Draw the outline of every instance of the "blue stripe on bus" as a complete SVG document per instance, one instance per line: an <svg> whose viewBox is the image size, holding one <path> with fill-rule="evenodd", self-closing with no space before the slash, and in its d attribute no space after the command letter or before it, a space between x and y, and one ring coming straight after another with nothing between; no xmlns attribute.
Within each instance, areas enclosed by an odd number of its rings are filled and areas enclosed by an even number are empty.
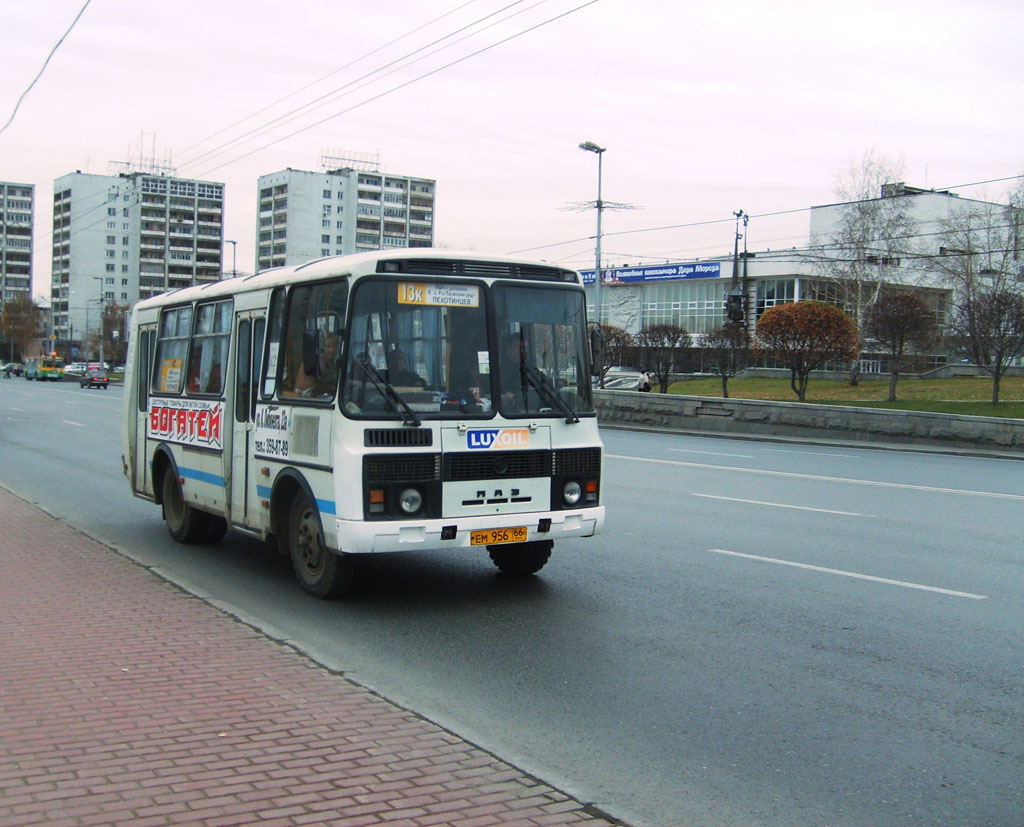
<svg viewBox="0 0 1024 827"><path fill-rule="evenodd" d="M226 481L224 476L203 471L196 469L179 466L178 471L180 476L186 478L218 486L222 488L226 488Z"/></svg>
<svg viewBox="0 0 1024 827"><path fill-rule="evenodd" d="M320 512L323 514L336 515L336 502L317 498L315 501ZM257 496L264 499L269 499L271 495L272 491L271 487L257 484L256 489Z"/></svg>

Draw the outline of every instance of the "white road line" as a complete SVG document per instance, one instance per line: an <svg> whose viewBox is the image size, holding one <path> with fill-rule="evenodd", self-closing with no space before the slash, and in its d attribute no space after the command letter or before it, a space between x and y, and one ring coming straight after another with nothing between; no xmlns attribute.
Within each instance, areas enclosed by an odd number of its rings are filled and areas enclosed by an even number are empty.
<svg viewBox="0 0 1024 827"><path fill-rule="evenodd" d="M737 472L745 474L787 477L812 480L872 486L913 490L937 493L957 494L1024 501L1024 494L1013 494L927 486L904 483L898 483L825 476L731 466L724 466L683 461L609 454L605 454L605 459L612 459L715 470Z"/></svg>
<svg viewBox="0 0 1024 827"><path fill-rule="evenodd" d="M10 410L18 412L24 412L24 410L23 409L16 407L12 406L11 405Z"/></svg>
<svg viewBox="0 0 1024 827"><path fill-rule="evenodd" d="M912 583L858 573L772 558L721 549L711 548L708 552L742 558L755 561L800 568L813 571L834 574L864 580L942 594L978 600L988 599L987 596Z"/></svg>
<svg viewBox="0 0 1024 827"><path fill-rule="evenodd" d="M743 455L708 451L704 451L685 449L666 449L672 452L693 453L725 457L746 458L754 459L755 455Z"/></svg>
<svg viewBox="0 0 1024 827"><path fill-rule="evenodd" d="M87 427L87 425L85 424L69 420L62 420L67 424L79 427Z"/></svg>
<svg viewBox="0 0 1024 827"><path fill-rule="evenodd" d="M776 452L790 454L801 454L817 456L821 456L841 458L856 458L860 455L848 454L841 454L827 453L816 451L805 451L786 449L765 448L764 450L768 452Z"/></svg>
<svg viewBox="0 0 1024 827"><path fill-rule="evenodd" d="M691 496L751 504L771 507L791 509L855 517L873 517L873 515L867 515L858 513L793 505L721 496L691 492Z"/></svg>

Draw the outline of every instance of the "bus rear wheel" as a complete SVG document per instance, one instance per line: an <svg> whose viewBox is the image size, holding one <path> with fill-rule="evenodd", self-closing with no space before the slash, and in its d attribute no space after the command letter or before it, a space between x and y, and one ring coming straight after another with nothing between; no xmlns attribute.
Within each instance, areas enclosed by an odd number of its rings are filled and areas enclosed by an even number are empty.
<svg viewBox="0 0 1024 827"><path fill-rule="evenodd" d="M303 588L309 593L321 598L329 598L339 596L348 590L353 579L354 565L351 557L333 552L326 547L318 509L305 493L300 492L293 498L289 515L288 532L288 546L293 568Z"/></svg>
<svg viewBox="0 0 1024 827"><path fill-rule="evenodd" d="M170 534L177 541L183 543L192 543L205 538L208 521L206 513L194 508L186 503L180 483L173 467L168 467L164 473L162 491L163 514Z"/></svg>
<svg viewBox="0 0 1024 827"><path fill-rule="evenodd" d="M524 576L534 574L542 569L549 559L554 542L550 540L542 540L516 544L487 546L488 552L493 563L503 573L516 576Z"/></svg>

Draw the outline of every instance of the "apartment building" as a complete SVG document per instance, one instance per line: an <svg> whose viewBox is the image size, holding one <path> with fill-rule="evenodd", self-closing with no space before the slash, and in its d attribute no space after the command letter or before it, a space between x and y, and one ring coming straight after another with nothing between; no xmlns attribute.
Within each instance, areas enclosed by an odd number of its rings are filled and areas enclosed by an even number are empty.
<svg viewBox="0 0 1024 827"><path fill-rule="evenodd" d="M31 285L33 266L32 256L34 201L34 185L8 182L0 182L0 308L5 302L23 295L31 297Z"/></svg>
<svg viewBox="0 0 1024 827"><path fill-rule="evenodd" d="M134 304L138 300L178 288L221 279L222 271L224 184L137 172L109 176L76 172L54 180L52 285L51 289L53 323L58 345L71 349L87 340L89 329L98 330L104 303Z"/></svg>
<svg viewBox="0 0 1024 827"><path fill-rule="evenodd" d="M257 272L282 265L292 265L327 256L399 247L431 247L434 240L434 210L436 181L345 167L322 172L289 169L261 176L258 181Z"/></svg>

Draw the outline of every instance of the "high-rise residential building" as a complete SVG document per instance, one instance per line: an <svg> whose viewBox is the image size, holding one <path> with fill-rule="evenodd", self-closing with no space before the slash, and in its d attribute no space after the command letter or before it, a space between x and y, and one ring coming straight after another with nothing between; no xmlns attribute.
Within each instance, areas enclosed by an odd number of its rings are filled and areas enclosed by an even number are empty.
<svg viewBox="0 0 1024 827"><path fill-rule="evenodd" d="M103 304L113 301L124 305L177 288L219 280L222 276L224 184L137 172L114 175L98 175L76 172L54 180L52 295L53 326L59 348L63 344L69 352L88 338L88 330L98 330Z"/></svg>
<svg viewBox="0 0 1024 827"><path fill-rule="evenodd" d="M298 264L326 256L400 247L431 247L434 239L434 209L436 181L345 167L318 172L289 169L261 176L258 181L257 272L278 266Z"/></svg>
<svg viewBox="0 0 1024 827"><path fill-rule="evenodd" d="M0 308L7 301L23 296L31 297L33 224L34 206L34 185L8 182L0 182Z"/></svg>

